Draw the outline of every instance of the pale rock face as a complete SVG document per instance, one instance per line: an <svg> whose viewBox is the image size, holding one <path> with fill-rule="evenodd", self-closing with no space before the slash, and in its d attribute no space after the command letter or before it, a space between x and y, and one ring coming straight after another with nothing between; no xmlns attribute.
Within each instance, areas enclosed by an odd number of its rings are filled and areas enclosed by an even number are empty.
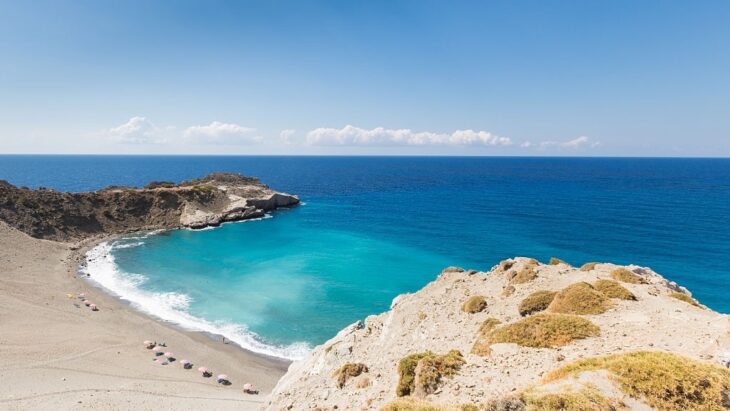
<svg viewBox="0 0 730 411"><path fill-rule="evenodd" d="M573 341L559 348L530 348L507 343L493 344L489 355L484 357L470 353L481 325L487 318L496 318L504 324L519 321L518 305L527 295L540 290L558 291L579 281L593 282L599 279L611 279L611 271L619 266L598 263L593 270L584 271L565 265L536 265L537 277L523 284L511 284L509 279L524 266L534 264L534 260L518 257L495 267L489 272L470 272L454 268L446 269L432 282L416 293L401 295L395 298L389 311L348 326L327 342L315 348L309 356L292 364L262 407L269 410L291 409L377 409L395 399L399 377L397 369L400 359L410 354L427 351L442 354L455 349L462 353L466 362L452 378L444 378L436 392L425 396L427 401L436 404L480 403L514 395L536 384L546 373L574 360L589 357L645 350L668 351L699 360L726 364L730 362L729 317L703 307L697 307L668 296L673 292L685 289L647 268L635 266L624 267L645 279L647 284L620 283L637 297L637 301L612 299L612 307L604 314L580 316L600 327L600 336ZM341 390L332 374L347 363L364 363L370 371L350 379ZM485 296L488 307L482 312L470 314L461 310L463 302L475 295ZM502 290L510 284L516 290L510 295L504 296ZM616 387L605 385L605 390L610 394ZM603 381L596 376L596 384ZM636 408L645 406L637 402Z"/></svg>

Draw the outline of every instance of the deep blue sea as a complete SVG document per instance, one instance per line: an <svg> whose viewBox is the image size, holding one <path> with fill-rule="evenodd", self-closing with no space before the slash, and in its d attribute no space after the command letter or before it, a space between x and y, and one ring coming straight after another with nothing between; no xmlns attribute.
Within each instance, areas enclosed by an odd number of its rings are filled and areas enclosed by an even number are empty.
<svg viewBox="0 0 730 411"><path fill-rule="evenodd" d="M553 255L576 265L592 260L647 266L688 288L701 302L722 313L730 310L730 159L338 157L65 156L0 156L0 177L18 185L76 191L91 190L114 184L140 186L151 180L181 181L215 171L233 171L258 177L276 189L300 195L304 206L275 212L269 218L200 231L177 230L122 239L95 250L92 276L140 309L190 328L225 334L249 349L294 358L311 346L323 342L347 324L387 309L395 295L419 289L448 265L487 270L502 259L514 256L530 256L545 261Z"/></svg>

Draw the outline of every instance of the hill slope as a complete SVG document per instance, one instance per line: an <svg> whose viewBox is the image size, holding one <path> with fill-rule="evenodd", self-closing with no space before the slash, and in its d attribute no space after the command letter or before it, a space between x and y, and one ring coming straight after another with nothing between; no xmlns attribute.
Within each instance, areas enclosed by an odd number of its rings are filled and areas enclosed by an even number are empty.
<svg viewBox="0 0 730 411"><path fill-rule="evenodd" d="M291 365L270 396L266 409L427 409L425 403L455 410L466 405L487 409L648 409L652 406L673 409L730 407L730 371L726 369L730 347L729 319L698 304L687 291L648 269L634 266L620 267L610 264L590 264L578 269L558 261L549 266L524 257L504 261L487 273L448 268L419 292L396 297L389 312L369 317L342 330L338 335L317 348L306 358ZM655 385L632 391L626 387L640 387L640 383L621 380L618 375L636 375ZM582 363L584 359L620 355ZM658 365L675 367L664 370L652 368ZM570 363L574 368L559 370ZM679 382L667 377L680 376Z"/></svg>

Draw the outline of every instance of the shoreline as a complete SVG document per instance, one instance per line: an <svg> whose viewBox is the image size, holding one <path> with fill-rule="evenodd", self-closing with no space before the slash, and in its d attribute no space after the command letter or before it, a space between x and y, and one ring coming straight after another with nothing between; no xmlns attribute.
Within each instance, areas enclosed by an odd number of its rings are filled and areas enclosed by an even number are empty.
<svg viewBox="0 0 730 411"><path fill-rule="evenodd" d="M72 244L36 239L0 222L0 260L7 268L0 279L0 315L4 330L0 340L0 379L7 382L0 389L0 407L8 409L78 408L193 409L257 409L289 366L289 361L253 352L233 343L222 343L209 333L187 330L144 313L90 281L83 281L79 271L88 250L103 242L117 238L123 234L96 236ZM226 373L233 384L224 388L211 378L202 378L195 370L184 370L176 361L164 366L154 365L152 354L141 345L144 339L163 341L179 359L187 358L197 366L210 367L215 374ZM83 293L100 307L96 313L83 306L77 298L67 298L67 294ZM249 382L260 391L259 395L247 395L242 392L242 385Z"/></svg>
<svg viewBox="0 0 730 411"><path fill-rule="evenodd" d="M198 229L183 228L140 230L124 233L110 234L85 240L77 244L78 249L74 251L73 258L77 261L76 268L77 276L95 289L114 299L120 304L127 308L177 330L184 333L197 334L203 335L213 342L220 342L225 338L225 344L234 346L250 355L259 356L266 359L282 363L287 367L294 359L284 357L257 351L244 346L225 334L201 329L188 328L183 324L165 318L152 312L134 306L135 302L120 295L113 289L107 287L94 278L93 273L89 272L90 276L86 276L83 272L86 267L88 253L104 243L110 243L129 235L141 234L145 237L161 233L165 231L184 230L197 231L215 229L221 226ZM274 217L267 213L266 217L225 223L223 224L241 223ZM285 347L267 346L272 350L282 349ZM205 318L192 316L202 322L208 322ZM258 343L265 345L262 341Z"/></svg>

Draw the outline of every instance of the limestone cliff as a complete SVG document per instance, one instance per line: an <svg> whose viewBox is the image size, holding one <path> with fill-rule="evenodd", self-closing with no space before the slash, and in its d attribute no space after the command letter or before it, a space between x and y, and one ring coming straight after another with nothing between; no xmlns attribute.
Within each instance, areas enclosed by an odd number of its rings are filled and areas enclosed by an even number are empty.
<svg viewBox="0 0 730 411"><path fill-rule="evenodd" d="M199 228L218 225L224 222L261 217L269 210L299 204L299 199L295 196L277 192L253 178L230 173L213 173L206 177L177 184L166 182L153 182L142 188L120 187L109 187L95 192L69 193L46 189L34 190L16 187L4 181L0 181L0 220L34 237L60 241L77 240L100 234L110 234L145 229L186 227Z"/></svg>
<svg viewBox="0 0 730 411"><path fill-rule="evenodd" d="M713 311L695 301L687 291L649 269L636 266L621 267L611 264L589 264L577 269L556 259L551 266L524 257L504 261L488 272L448 268L420 291L396 297L389 312L369 317L346 328L302 360L293 363L265 403L264 409L340 409L437 410L441 409L486 410L559 409L727 409L730 405L730 332L728 316Z"/></svg>

